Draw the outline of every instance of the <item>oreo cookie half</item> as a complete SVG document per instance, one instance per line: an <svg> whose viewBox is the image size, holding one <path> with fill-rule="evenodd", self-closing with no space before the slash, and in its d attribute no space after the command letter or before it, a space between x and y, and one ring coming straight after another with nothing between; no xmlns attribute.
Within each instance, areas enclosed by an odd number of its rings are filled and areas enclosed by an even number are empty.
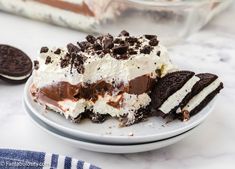
<svg viewBox="0 0 235 169"><path fill-rule="evenodd" d="M220 91L223 87L223 83L220 81L216 75L208 73L205 73L201 74L195 75L200 78L200 81L199 81L195 84L189 97L190 99L183 105L181 105L180 117L183 121L188 120L189 116L191 116L197 113L203 109Z"/></svg>
<svg viewBox="0 0 235 169"><path fill-rule="evenodd" d="M22 51L14 47L7 45L0 44L0 78L8 82L16 83L20 83L23 82L28 79L32 72L32 62L30 58Z"/></svg>
<svg viewBox="0 0 235 169"><path fill-rule="evenodd" d="M151 93L151 101L150 105L152 109L153 114L156 115L165 116L170 114L176 111L187 97L190 93L194 85L200 80L199 77L195 76L195 73L190 71L176 71L178 72L173 72L168 74L162 78L158 80L158 81L153 88L152 92Z"/></svg>

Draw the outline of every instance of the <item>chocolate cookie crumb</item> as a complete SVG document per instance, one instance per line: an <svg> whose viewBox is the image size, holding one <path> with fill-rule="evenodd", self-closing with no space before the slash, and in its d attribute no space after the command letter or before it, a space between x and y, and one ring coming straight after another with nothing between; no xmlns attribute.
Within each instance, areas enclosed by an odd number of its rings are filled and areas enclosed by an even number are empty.
<svg viewBox="0 0 235 169"><path fill-rule="evenodd" d="M55 54L59 55L61 53L61 49L58 48L54 53Z"/></svg>
<svg viewBox="0 0 235 169"><path fill-rule="evenodd" d="M114 55L117 54L122 55L126 53L127 53L128 47L128 45L119 45L121 46L117 46L113 48L113 51Z"/></svg>
<svg viewBox="0 0 235 169"><path fill-rule="evenodd" d="M37 70L39 69L39 61L35 60L34 61L34 69Z"/></svg>
<svg viewBox="0 0 235 169"><path fill-rule="evenodd" d="M158 51L157 54L157 56L160 56L161 55L161 51Z"/></svg>
<svg viewBox="0 0 235 169"><path fill-rule="evenodd" d="M47 53L49 51L48 47L42 47L40 51L40 53Z"/></svg>
<svg viewBox="0 0 235 169"><path fill-rule="evenodd" d="M118 35L121 36L129 36L129 32L125 31L127 30L122 30L124 31L120 31L122 32Z"/></svg>
<svg viewBox="0 0 235 169"><path fill-rule="evenodd" d="M104 49L110 49L114 47L114 44L112 39L110 38L105 38L103 41Z"/></svg>
<svg viewBox="0 0 235 169"><path fill-rule="evenodd" d="M76 46L71 43L70 42L67 46L68 52L71 53L78 53L80 50L80 48Z"/></svg>
<svg viewBox="0 0 235 169"><path fill-rule="evenodd" d="M149 41L149 45L153 46L157 46L159 42L157 39L158 38L153 38Z"/></svg>
<svg viewBox="0 0 235 169"><path fill-rule="evenodd" d="M93 43L97 40L96 39L95 37L91 35L87 35L86 38L86 40L92 44L95 44Z"/></svg>
<svg viewBox="0 0 235 169"><path fill-rule="evenodd" d="M52 62L51 57L49 56L47 56L45 63L46 64L48 64Z"/></svg>
<svg viewBox="0 0 235 169"><path fill-rule="evenodd" d="M96 43L93 45L93 47L95 51L102 50L102 48L101 44L97 43L99 42L94 42Z"/></svg>
<svg viewBox="0 0 235 169"><path fill-rule="evenodd" d="M150 40L154 38L158 38L157 37L156 35L144 35L146 39Z"/></svg>
<svg viewBox="0 0 235 169"><path fill-rule="evenodd" d="M150 54L150 53L152 49L152 47L148 45L145 45L140 51L140 53L149 54Z"/></svg>
<svg viewBox="0 0 235 169"><path fill-rule="evenodd" d="M137 50L136 52L133 48L130 48L128 51L128 52L130 55L134 55L137 54Z"/></svg>

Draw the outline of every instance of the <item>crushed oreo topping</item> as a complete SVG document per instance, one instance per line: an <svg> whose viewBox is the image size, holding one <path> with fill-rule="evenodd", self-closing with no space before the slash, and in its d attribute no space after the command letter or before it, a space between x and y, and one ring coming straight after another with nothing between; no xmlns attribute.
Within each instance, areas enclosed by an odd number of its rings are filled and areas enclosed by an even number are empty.
<svg viewBox="0 0 235 169"><path fill-rule="evenodd" d="M86 40L92 44L95 44L93 43L97 40L96 39L95 37L91 35L87 35L86 38Z"/></svg>
<svg viewBox="0 0 235 169"><path fill-rule="evenodd" d="M129 32L124 30L120 33L118 37L114 37L109 34L96 37L92 35L86 35L86 41L78 42L77 41L77 45L70 43L66 46L68 51L65 56L62 56L60 65L62 69L70 65L71 73L73 68L76 68L79 73L83 73L84 69L83 65L88 56L91 55L102 58L107 54L116 59L127 59L131 57L131 55L136 55L139 53L150 54L154 47L158 45L157 35L146 35L139 37L130 36ZM54 53L59 55L62 51L61 49L57 49ZM40 51L45 52L49 50L46 46ZM52 61L49 59L47 59L46 63L50 63ZM156 55L160 55L159 51Z"/></svg>
<svg viewBox="0 0 235 169"><path fill-rule="evenodd" d="M59 54L61 53L61 49L58 48L55 52L54 50L54 54L60 55Z"/></svg>
<svg viewBox="0 0 235 169"><path fill-rule="evenodd" d="M102 47L100 43L96 42L95 43L93 46L93 47L95 51L102 50Z"/></svg>
<svg viewBox="0 0 235 169"><path fill-rule="evenodd" d="M159 42L157 39L158 38L153 38L149 41L149 45L153 46L157 46Z"/></svg>
<svg viewBox="0 0 235 169"><path fill-rule="evenodd" d="M145 45L140 51L140 53L149 54L150 54L150 53L153 48L151 46L147 45Z"/></svg>
<svg viewBox="0 0 235 169"><path fill-rule="evenodd" d="M132 48L130 48L129 47L128 52L130 55L134 55L137 54L137 51Z"/></svg>
<svg viewBox="0 0 235 169"><path fill-rule="evenodd" d="M42 47L40 51L40 53L47 53L49 51L48 47Z"/></svg>
<svg viewBox="0 0 235 169"><path fill-rule="evenodd" d="M51 57L49 56L47 56L45 63L46 64L52 63Z"/></svg>
<svg viewBox="0 0 235 169"><path fill-rule="evenodd" d="M91 44L91 43L87 41L82 41L84 42L78 42L78 44L83 52L92 45Z"/></svg>
<svg viewBox="0 0 235 169"><path fill-rule="evenodd" d="M79 47L74 45L71 43L70 42L67 46L68 52L71 53L77 53L81 50L80 49Z"/></svg>
<svg viewBox="0 0 235 169"><path fill-rule="evenodd" d="M157 37L156 35L144 35L146 39L150 40L154 38L158 38Z"/></svg>
<svg viewBox="0 0 235 169"><path fill-rule="evenodd" d="M123 45L115 46L113 49L113 53L116 54L122 55L126 53L127 53L128 47L130 47L126 44L127 45Z"/></svg>
<svg viewBox="0 0 235 169"><path fill-rule="evenodd" d="M138 39L134 37L130 37L126 38L127 42L131 45L129 46L132 46L139 41L138 40Z"/></svg>
<svg viewBox="0 0 235 169"><path fill-rule="evenodd" d="M129 36L129 32L125 31L127 30L122 30L124 31L120 31L122 32L118 35L121 36Z"/></svg>
<svg viewBox="0 0 235 169"><path fill-rule="evenodd" d="M35 60L34 61L34 69L37 70L39 69L39 61Z"/></svg>
<svg viewBox="0 0 235 169"><path fill-rule="evenodd" d="M104 38L103 43L104 49L112 49L114 46L113 39L111 38Z"/></svg>
<svg viewBox="0 0 235 169"><path fill-rule="evenodd" d="M157 56L160 56L161 55L161 51L158 51L157 54Z"/></svg>

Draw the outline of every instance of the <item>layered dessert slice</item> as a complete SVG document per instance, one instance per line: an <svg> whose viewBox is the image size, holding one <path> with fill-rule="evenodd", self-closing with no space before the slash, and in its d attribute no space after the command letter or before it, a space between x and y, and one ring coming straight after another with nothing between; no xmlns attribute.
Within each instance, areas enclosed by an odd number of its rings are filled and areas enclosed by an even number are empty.
<svg viewBox="0 0 235 169"><path fill-rule="evenodd" d="M115 37L107 35L96 37L89 35L86 37L86 41L80 42L76 45L72 44L68 44L66 48L56 48L50 49L47 47L43 47L40 52L40 55L35 63L35 70L33 74L33 83L31 88L31 92L35 100L46 107L62 114L67 118L77 121L87 117L96 122L102 122L108 116L117 118L121 121L121 125L125 126L130 125L141 120L150 115L148 109L151 101L150 94L154 83L156 83L156 79L164 76L175 68L170 61L166 48L160 45L156 35L146 35L139 37L130 36L128 32L122 31L119 36Z"/></svg>

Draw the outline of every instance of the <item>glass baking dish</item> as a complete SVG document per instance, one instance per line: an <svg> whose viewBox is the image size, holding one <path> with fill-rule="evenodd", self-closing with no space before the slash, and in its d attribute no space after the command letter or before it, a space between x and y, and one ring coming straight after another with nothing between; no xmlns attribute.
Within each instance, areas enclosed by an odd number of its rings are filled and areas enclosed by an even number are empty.
<svg viewBox="0 0 235 169"><path fill-rule="evenodd" d="M226 8L234 0L0 0L0 10L31 18L58 25L84 31L90 33L105 33L118 34L121 30L125 29L133 35L148 34L154 34L158 35L161 42L167 45L174 44L178 41L183 39L189 35L203 27L211 18Z"/></svg>
<svg viewBox="0 0 235 169"><path fill-rule="evenodd" d="M165 0L159 1L161 0L111 0L107 6L103 8L103 14L98 19L98 24L94 27L94 31L97 32L106 33L110 32L116 34L122 29L125 29L132 33L136 35L141 34L157 34L162 42L167 45L176 43L177 41L181 40L194 32L198 30L202 27L214 16L226 8L234 0L179 0L175 1L173 0L169 1ZM116 8L119 12L112 18L106 18L105 15L111 8Z"/></svg>

